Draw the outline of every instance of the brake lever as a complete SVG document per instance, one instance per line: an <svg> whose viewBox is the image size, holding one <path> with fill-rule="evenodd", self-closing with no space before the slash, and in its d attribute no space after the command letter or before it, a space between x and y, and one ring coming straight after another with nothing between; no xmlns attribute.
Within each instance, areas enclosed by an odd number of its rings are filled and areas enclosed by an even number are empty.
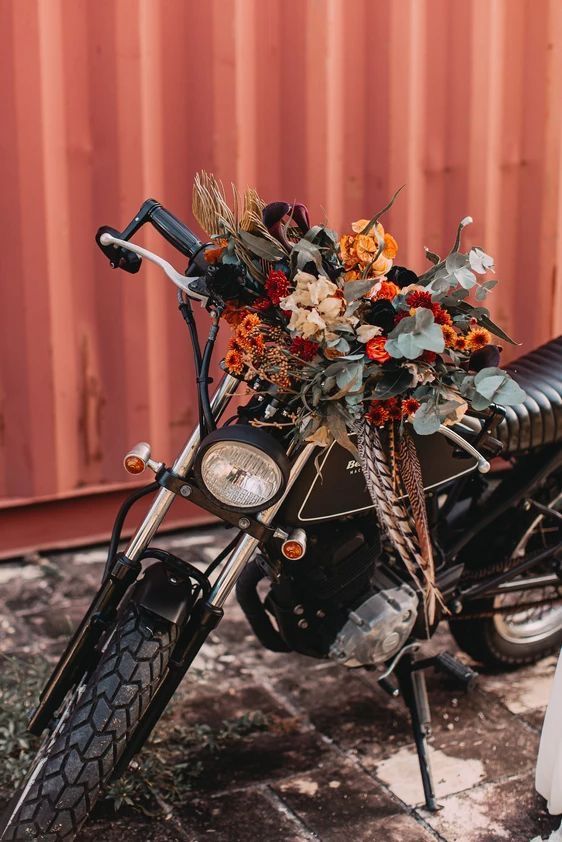
<svg viewBox="0 0 562 842"><path fill-rule="evenodd" d="M167 261L158 255L148 250L129 241L126 241L114 236L111 232L106 229L99 237L100 246L117 249L117 254L122 249L132 252L139 258L143 258L151 262L160 267L171 281L191 298L198 300L204 304L208 301L208 296L197 290L194 282L200 280L199 278L189 278L179 272ZM105 252L105 248L104 251L110 258L110 253Z"/></svg>

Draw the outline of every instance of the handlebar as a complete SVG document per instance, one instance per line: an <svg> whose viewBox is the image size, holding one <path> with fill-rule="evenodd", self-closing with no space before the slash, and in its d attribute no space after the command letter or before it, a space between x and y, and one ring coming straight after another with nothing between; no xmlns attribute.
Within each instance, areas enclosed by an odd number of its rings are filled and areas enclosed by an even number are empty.
<svg viewBox="0 0 562 842"><path fill-rule="evenodd" d="M149 199L144 202L139 211L122 232L107 226L100 227L96 235L96 242L109 260L112 268L120 268L132 273L136 273L140 267L142 260L139 254L132 255L130 250L117 246L115 242L110 245L103 235L108 234L115 240L128 241L145 223L150 222L163 237L175 248L191 260L201 248L203 244L189 228L170 212L154 199Z"/></svg>
<svg viewBox="0 0 562 842"><path fill-rule="evenodd" d="M148 200L145 204L151 203L152 207L148 214L148 219L164 238L175 248L191 259L195 253L199 250L202 244L196 236L181 221L165 208L154 200Z"/></svg>

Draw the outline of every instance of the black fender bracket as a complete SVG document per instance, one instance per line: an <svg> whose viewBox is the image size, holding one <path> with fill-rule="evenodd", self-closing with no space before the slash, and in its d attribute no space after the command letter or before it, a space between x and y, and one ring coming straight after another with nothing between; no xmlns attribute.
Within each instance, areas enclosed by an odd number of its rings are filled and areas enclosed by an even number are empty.
<svg viewBox="0 0 562 842"><path fill-rule="evenodd" d="M164 562L157 562L147 567L142 578L138 580L134 587L131 597L134 602L148 611L177 626L182 626L189 614L193 606L192 588L189 580L171 572Z"/></svg>

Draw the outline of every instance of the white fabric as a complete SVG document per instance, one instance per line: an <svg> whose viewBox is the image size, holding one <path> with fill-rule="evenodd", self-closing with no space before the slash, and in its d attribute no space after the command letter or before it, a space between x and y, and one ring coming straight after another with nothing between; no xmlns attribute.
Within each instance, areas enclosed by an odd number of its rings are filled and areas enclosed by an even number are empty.
<svg viewBox="0 0 562 842"><path fill-rule="evenodd" d="M534 837L530 842L562 842L562 827L553 831L546 841L541 838L543 837Z"/></svg>
<svg viewBox="0 0 562 842"><path fill-rule="evenodd" d="M562 654L561 652L556 669L552 691L543 726L540 743L536 774L536 789L546 799L549 812L554 815L562 814Z"/></svg>

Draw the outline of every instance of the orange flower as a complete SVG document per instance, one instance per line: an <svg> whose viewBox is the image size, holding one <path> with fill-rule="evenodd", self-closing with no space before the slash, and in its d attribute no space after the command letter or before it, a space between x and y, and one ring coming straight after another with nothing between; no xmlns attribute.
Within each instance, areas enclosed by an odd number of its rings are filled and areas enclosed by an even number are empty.
<svg viewBox="0 0 562 842"><path fill-rule="evenodd" d="M246 337L252 332L254 328L260 325L261 321L257 314L249 313L244 318L241 322L238 327L238 335L241 337Z"/></svg>
<svg viewBox="0 0 562 842"><path fill-rule="evenodd" d="M214 246L207 248L204 252L204 256L207 263L212 264L216 264L220 259L224 251L228 244L226 239L222 238L216 240Z"/></svg>
<svg viewBox="0 0 562 842"><path fill-rule="evenodd" d="M369 220L361 219L351 224L355 235L343 235L340 239L340 250L342 261L346 270L345 280L357 280L367 268L369 275L375 277L383 275L392 267L392 258L396 255L398 247L393 237L385 233L382 225L378 222L375 235L372 228L368 234L361 233L368 224ZM383 249L375 261L374 259L380 248L379 243L382 239L384 242Z"/></svg>
<svg viewBox="0 0 562 842"><path fill-rule="evenodd" d="M492 338L490 332L486 329L482 327L475 327L467 334L466 339L467 347L473 351L482 348L486 345L491 343Z"/></svg>
<svg viewBox="0 0 562 842"><path fill-rule="evenodd" d="M398 252L398 245L394 237L388 233L384 233L384 249L382 253L384 257L388 258L392 260L395 258Z"/></svg>
<svg viewBox="0 0 562 842"><path fill-rule="evenodd" d="M465 351L467 348L467 344L466 337L462 336L463 335L458 335L456 339L455 348L459 351Z"/></svg>
<svg viewBox="0 0 562 842"><path fill-rule="evenodd" d="M457 338L457 334L453 327L447 324L441 326L442 331L445 341L445 346L451 348L456 347Z"/></svg>
<svg viewBox="0 0 562 842"><path fill-rule="evenodd" d="M406 417L414 414L420 406L420 402L416 399L411 397L404 400L402 404L403 413Z"/></svg>
<svg viewBox="0 0 562 842"><path fill-rule="evenodd" d="M378 335L366 343L366 354L370 359L382 364L390 359L390 355L385 348L386 338Z"/></svg>
<svg viewBox="0 0 562 842"><path fill-rule="evenodd" d="M372 297L373 300L378 300L385 299L392 300L400 292L400 288L397 285L390 281L383 280L380 284L378 291Z"/></svg>
<svg viewBox="0 0 562 842"><path fill-rule="evenodd" d="M389 414L382 404L377 402L373 402L370 407L367 416L370 422L375 426L382 426L385 422L389 420Z"/></svg>
<svg viewBox="0 0 562 842"><path fill-rule="evenodd" d="M233 374L241 374L244 367L242 356L238 350L232 349L225 354L225 367Z"/></svg>
<svg viewBox="0 0 562 842"><path fill-rule="evenodd" d="M452 325L453 323L452 318L448 312L448 311L441 307L441 305L437 303L434 303L431 308L434 315L434 320L436 324L445 325Z"/></svg>
<svg viewBox="0 0 562 842"><path fill-rule="evenodd" d="M249 313L248 309L238 307L238 305L228 302L222 314L222 318L233 327L237 327Z"/></svg>

